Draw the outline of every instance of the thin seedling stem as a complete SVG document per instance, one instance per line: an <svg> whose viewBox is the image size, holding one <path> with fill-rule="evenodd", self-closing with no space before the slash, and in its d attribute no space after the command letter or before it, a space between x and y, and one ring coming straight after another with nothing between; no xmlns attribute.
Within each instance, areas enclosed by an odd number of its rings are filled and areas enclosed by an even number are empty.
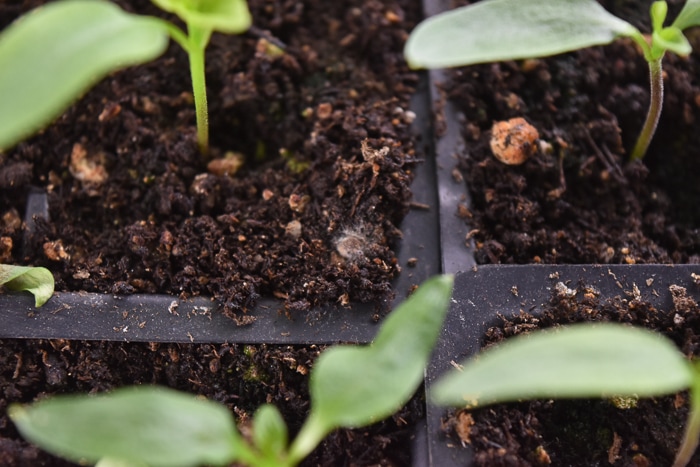
<svg viewBox="0 0 700 467"><path fill-rule="evenodd" d="M189 55L191 76L196 114L197 133L198 145L202 155L207 155L209 147L208 108L206 90L205 67L205 48L209 38L210 31L204 31L197 28L190 28L190 38L188 51Z"/></svg>
<svg viewBox="0 0 700 467"><path fill-rule="evenodd" d="M690 388L690 406L685 431L682 442L673 465L673 467L685 467L690 461L700 441L700 381L697 380L700 375L697 366L694 370L695 374L694 380Z"/></svg>
<svg viewBox="0 0 700 467"><path fill-rule="evenodd" d="M633 150L631 154L631 161L641 160L644 156L657 127L662 108L663 100L663 78L661 61L663 57L656 59L649 60L650 92L650 104L646 119Z"/></svg>

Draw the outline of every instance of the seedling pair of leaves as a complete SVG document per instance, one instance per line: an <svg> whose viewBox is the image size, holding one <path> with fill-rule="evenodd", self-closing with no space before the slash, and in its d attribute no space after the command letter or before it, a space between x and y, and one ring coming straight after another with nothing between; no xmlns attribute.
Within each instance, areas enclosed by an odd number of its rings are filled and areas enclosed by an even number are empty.
<svg viewBox="0 0 700 467"><path fill-rule="evenodd" d="M423 381L424 369L441 329L450 299L453 280L451 276L438 276L421 285L415 293L387 317L370 347L338 346L322 353L310 373L311 408L308 418L291 444L287 440L287 429L278 410L272 405L261 406L253 417L251 443L244 439L236 428L230 412L221 405L168 389L152 387L132 387L97 396L59 396L27 406L11 405L9 414L23 436L50 452L76 462L98 462L101 467L224 465L237 462L252 466L294 466L311 452L327 434L339 427L361 427L386 418L406 403Z"/></svg>
<svg viewBox="0 0 700 467"><path fill-rule="evenodd" d="M631 398L661 396L689 389L690 409L684 437L673 466L680 467L687 465L696 449L700 435L700 366L695 362L688 361L669 339L657 333L625 325L608 323L604 324L579 324L517 337L484 351L476 358L462 363L460 370L443 377L433 388L432 400L437 404L476 408L490 404L532 399L614 397Z"/></svg>
<svg viewBox="0 0 700 467"><path fill-rule="evenodd" d="M159 7L180 17L187 26L187 34L172 23L158 18L127 13L114 4L101 0L62 0L40 7L19 19L0 33L0 151L7 149L49 124L88 89L110 73L123 68L152 61L166 51L170 37L188 52L197 120L198 143L202 154L208 151L208 116L205 77L204 52L213 31L234 34L246 31L251 23L251 17L245 0L151 0Z"/></svg>
<svg viewBox="0 0 700 467"><path fill-rule="evenodd" d="M485 0L478 3L443 13L427 19L412 32L405 48L406 59L412 67L438 68L462 66L480 63L542 57L610 43L620 37L629 37L640 47L649 66L650 76L650 107L644 124L631 154L631 161L643 158L655 131L661 111L663 99L662 58L667 50L680 55L688 55L692 48L683 34L686 29L700 24L700 0L688 0L680 13L670 26L664 26L668 8L665 1L654 1L650 10L652 29L650 43L636 27L606 11L594 0Z"/></svg>

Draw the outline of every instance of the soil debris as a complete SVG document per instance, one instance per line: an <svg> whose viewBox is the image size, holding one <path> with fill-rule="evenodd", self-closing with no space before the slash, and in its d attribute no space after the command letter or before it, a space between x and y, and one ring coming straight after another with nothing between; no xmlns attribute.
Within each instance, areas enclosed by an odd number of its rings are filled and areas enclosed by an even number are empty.
<svg viewBox="0 0 700 467"><path fill-rule="evenodd" d="M491 130L490 148L493 154L498 160L507 165L518 165L522 164L536 152L538 147L536 143L539 138L539 132L523 118L519 117L504 121L499 121L494 123Z"/></svg>
<svg viewBox="0 0 700 467"><path fill-rule="evenodd" d="M473 419L469 434L470 443L475 452L475 465L483 466L504 465L549 465L540 463L544 458L535 454L541 446L552 465L641 465L671 465L682 437L688 411L687 400L683 393L666 397L637 399L633 398L566 400L544 400L496 405L467 411ZM580 322L621 322L644 327L662 333L671 338L685 355L698 357L700 346L700 307L683 287L670 286L675 301L672 309L658 309L640 298L625 294L603 300L584 284L570 285L573 293L563 293L553 290L550 302L544 305L542 314L534 316L524 312L515 316L500 316L501 322L488 329L482 345L489 346L524 332ZM445 423L448 436L455 440L462 440L464 435L456 430L465 411L452 410ZM700 455L696 452L690 465L697 465Z"/></svg>
<svg viewBox="0 0 700 467"><path fill-rule="evenodd" d="M407 35L420 18L420 3L407 0L365 0L289 2L249 1L255 27L243 35L214 34L206 52L212 163L198 153L187 55L175 44L155 62L121 71L100 82L50 127L0 156L0 206L23 213L28 190L32 185L48 189L51 218L39 222L24 252L14 247L8 262L50 267L59 291L170 293L174 295L214 295L226 311L235 314L251 310L260 296L284 296L287 311L299 311L340 300L375 303L379 309L392 300L391 282L397 273L395 248L401 235L397 227L409 209L416 150L410 122L415 116L407 110L419 76L405 65L402 54ZM374 234L371 260L345 267L332 260L340 228L350 225L368 225ZM0 3L0 28L43 0ZM147 0L115 0L128 11L159 16L165 15ZM42 244L60 244L69 254L58 263L44 255ZM362 141L379 151L367 160ZM5 233L16 245L22 243L21 232ZM286 228L294 221L304 226L300 230Z"/></svg>

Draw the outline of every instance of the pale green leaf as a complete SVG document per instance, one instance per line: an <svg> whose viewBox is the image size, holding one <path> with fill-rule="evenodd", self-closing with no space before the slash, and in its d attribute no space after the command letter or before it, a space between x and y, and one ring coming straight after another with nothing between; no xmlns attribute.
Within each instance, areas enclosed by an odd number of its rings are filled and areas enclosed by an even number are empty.
<svg viewBox="0 0 700 467"><path fill-rule="evenodd" d="M653 2L650 8L650 15L652 23L652 27L653 31L659 31L663 28L663 24L666 18L668 11L668 6L665 0L658 0Z"/></svg>
<svg viewBox="0 0 700 467"><path fill-rule="evenodd" d="M52 274L48 269L41 267L30 267L0 264L0 285L5 285L8 289L18 291L27 291L31 293L35 296L35 306L40 307L50 299L54 291L54 278Z"/></svg>
<svg viewBox="0 0 700 467"><path fill-rule="evenodd" d="M693 49L687 39L683 34L681 30L672 26L664 28L659 31L653 31L652 38L653 49L659 48L665 50L669 50L677 55L686 56L690 54Z"/></svg>
<svg viewBox="0 0 700 467"><path fill-rule="evenodd" d="M141 463L135 463L107 458L103 458L95 464L95 467L149 467L145 464Z"/></svg>
<svg viewBox="0 0 700 467"><path fill-rule="evenodd" d="M42 6L22 17L5 29L0 36L0 94L2 98L0 109L0 149L6 149L37 131L57 117L74 101L91 86L113 71L129 66L150 61L164 52L168 43L168 33L162 22L151 18L128 14L114 4L99 0L64 0Z"/></svg>
<svg viewBox="0 0 700 467"><path fill-rule="evenodd" d="M310 384L312 412L329 427L358 427L381 420L400 408L412 395L423 380L425 366L440 331L449 303L453 281L452 276L447 275L430 279L420 286L414 294L390 314L382 326L373 344L365 347L337 346L320 355L313 369Z"/></svg>
<svg viewBox="0 0 700 467"><path fill-rule="evenodd" d="M664 50L669 50L678 55L687 55L694 50L693 49L681 30L675 27L671 26L658 31L654 31L652 35L652 40L653 48L661 48Z"/></svg>
<svg viewBox="0 0 700 467"><path fill-rule="evenodd" d="M235 459L237 446L242 442L229 411L222 405L169 389L152 387L131 387L96 396L58 396L26 406L12 405L9 410L10 416L24 437L49 452L76 462L83 460L94 464L103 457L135 464L142 463L154 467L174 467L207 464L222 465Z"/></svg>
<svg viewBox="0 0 700 467"><path fill-rule="evenodd" d="M197 1L187 0L152 0L160 9L177 14L186 24L205 30L234 34L245 32L250 27L252 20L246 0L201 0Z"/></svg>
<svg viewBox="0 0 700 467"><path fill-rule="evenodd" d="M682 10L674 21L672 25L682 30L691 27L700 25L700 0L687 0Z"/></svg>
<svg viewBox="0 0 700 467"><path fill-rule="evenodd" d="M485 0L478 3L443 13L425 20L412 32L406 45L404 54L409 64L416 68L432 68L451 67L505 60L541 57L609 43L619 36L632 36L638 32L632 25L610 14L594 0Z"/></svg>
<svg viewBox="0 0 700 467"><path fill-rule="evenodd" d="M481 406L492 403L541 398L574 398L612 396L631 396L648 397L676 392L690 386L693 376L693 368L669 339L649 331L618 324L582 324L520 336L485 351L474 359L463 363L463 371L455 371L438 381L433 390L433 401L439 404Z"/></svg>
<svg viewBox="0 0 700 467"><path fill-rule="evenodd" d="M311 452L326 434L339 427L360 427L386 418L405 404L423 380L424 370L432 349L435 344L450 301L453 279L450 274L432 278L423 283L413 294L386 318L379 331L373 344L364 347L350 346L337 346L323 353L314 365L310 379L311 411L290 449L288 459L292 462L298 462Z"/></svg>
<svg viewBox="0 0 700 467"><path fill-rule="evenodd" d="M275 406L266 404L256 410L253 420L253 441L258 450L271 460L277 459L281 459L285 452L287 447L288 439L287 428L281 415Z"/></svg>

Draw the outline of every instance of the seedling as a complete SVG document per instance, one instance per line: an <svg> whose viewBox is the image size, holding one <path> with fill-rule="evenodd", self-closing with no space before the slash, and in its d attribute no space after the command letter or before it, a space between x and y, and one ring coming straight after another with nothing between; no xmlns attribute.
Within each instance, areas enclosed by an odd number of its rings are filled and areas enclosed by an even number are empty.
<svg viewBox="0 0 700 467"><path fill-rule="evenodd" d="M0 285L15 291L28 291L34 295L35 299L35 306L40 307L52 296L54 289L54 278L52 274L48 269L41 267L32 267L0 264Z"/></svg>
<svg viewBox="0 0 700 467"><path fill-rule="evenodd" d="M655 1L650 8L652 32L649 42L636 27L606 11L594 0L486 0L443 13L424 20L411 34L405 48L406 59L412 67L440 68L462 66L480 63L548 56L597 45L608 44L620 37L630 37L640 47L649 66L650 82L650 104L646 119L631 154L631 160L643 159L656 129L663 104L662 60L666 50L681 55L689 55L691 46L681 31L700 24L700 0L688 0L671 26L663 27L668 8L666 1Z"/></svg>
<svg viewBox="0 0 700 467"><path fill-rule="evenodd" d="M433 388L432 401L442 405L480 407L490 404L530 399L609 397L615 396L623 398L660 396L690 389L690 409L685 433L673 467L682 467L688 464L697 446L700 435L700 364L687 360L671 341L660 334L624 325L608 324L579 324L517 337L481 353L477 358L464 362L459 372L453 372L440 379Z"/></svg>
<svg viewBox="0 0 700 467"><path fill-rule="evenodd" d="M253 416L252 441L245 440L237 430L229 411L221 405L168 389L152 387L125 388L100 396L59 396L27 406L12 405L8 412L23 436L50 452L76 462L98 462L102 465L161 466L222 465L237 462L252 466L294 466L309 454L328 433L337 428L365 426L387 417L407 402L423 380L424 369L439 334L449 303L453 281L452 276L439 276L426 282L384 321L373 343L367 347L338 346L323 353L313 367L310 377L311 410L298 435L289 446L287 439L287 429L278 410L273 405L263 405Z"/></svg>
<svg viewBox="0 0 700 467"><path fill-rule="evenodd" d="M101 0L62 0L40 7L19 19L0 34L0 92L3 101L0 107L0 151L7 149L42 128L64 112L67 107L89 88L110 73L123 68L152 61L166 50L170 37L188 52L196 114L199 150L206 155L209 144L204 52L213 31L232 34L244 32L252 23L246 0L152 0L157 6L180 17L187 26L187 33L168 21L153 17L129 14L114 4Z"/></svg>

